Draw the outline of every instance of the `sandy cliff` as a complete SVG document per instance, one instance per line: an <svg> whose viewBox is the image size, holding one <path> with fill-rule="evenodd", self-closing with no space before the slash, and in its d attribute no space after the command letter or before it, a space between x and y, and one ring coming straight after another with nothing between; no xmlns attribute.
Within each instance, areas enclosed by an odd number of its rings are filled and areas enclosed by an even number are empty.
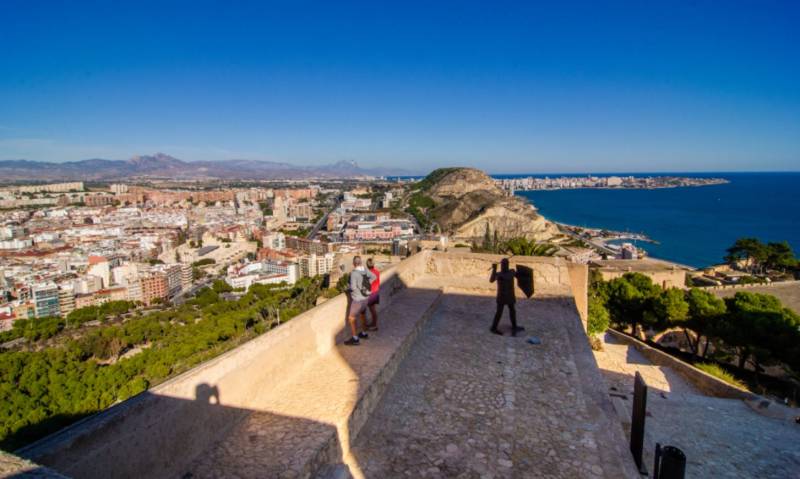
<svg viewBox="0 0 800 479"><path fill-rule="evenodd" d="M467 241L478 240L485 235L487 224L491 233L497 232L499 238L509 238L522 236L536 240L547 240L558 234L558 228L539 214L533 206L522 198L509 196L484 172L471 168L451 168L436 170L421 182L421 193L431 198L436 205L429 212L432 220L439 225L442 231L451 235L453 239Z"/></svg>

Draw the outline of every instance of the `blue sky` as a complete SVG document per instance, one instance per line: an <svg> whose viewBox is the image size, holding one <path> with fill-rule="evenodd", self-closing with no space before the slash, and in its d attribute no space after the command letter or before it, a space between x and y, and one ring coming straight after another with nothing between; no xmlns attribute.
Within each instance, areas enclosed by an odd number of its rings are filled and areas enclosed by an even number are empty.
<svg viewBox="0 0 800 479"><path fill-rule="evenodd" d="M98 157L118 159L161 151L186 160L263 159L309 165L352 159L365 166L396 166L418 171L449 165L473 165L494 173L537 172L800 170L800 2L751 1L631 2L313 2L295 1L265 2L39 2L7 0L0 2L0 158L63 161Z"/></svg>

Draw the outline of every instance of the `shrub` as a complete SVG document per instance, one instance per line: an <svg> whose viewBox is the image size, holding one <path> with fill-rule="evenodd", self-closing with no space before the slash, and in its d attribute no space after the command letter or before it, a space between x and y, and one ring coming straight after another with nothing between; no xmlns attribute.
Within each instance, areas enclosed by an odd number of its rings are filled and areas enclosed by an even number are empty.
<svg viewBox="0 0 800 479"><path fill-rule="evenodd" d="M595 296L589 296L588 311L587 332L591 337L604 333L609 326L610 320L610 316L601 299Z"/></svg>

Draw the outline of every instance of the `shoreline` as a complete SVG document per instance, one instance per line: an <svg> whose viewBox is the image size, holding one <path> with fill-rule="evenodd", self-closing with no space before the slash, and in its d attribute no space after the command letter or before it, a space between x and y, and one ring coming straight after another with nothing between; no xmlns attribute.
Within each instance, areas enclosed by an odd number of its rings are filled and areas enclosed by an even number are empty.
<svg viewBox="0 0 800 479"><path fill-rule="evenodd" d="M710 266L700 267L696 267L651 255L647 250L643 250L647 254L642 259L648 259L667 264L690 271L700 271ZM559 227L560 231L562 227L569 228L573 228L582 230L605 231L613 234L630 235L630 233L616 231L599 228L588 227L575 225L549 220L547 220ZM655 244L660 244L657 240L653 240L644 234L634 233L633 236L626 238L619 238L603 239L603 246L607 248L606 241L623 241L627 239L635 241L642 241ZM586 243L596 250L604 249L586 239L572 237L578 239Z"/></svg>

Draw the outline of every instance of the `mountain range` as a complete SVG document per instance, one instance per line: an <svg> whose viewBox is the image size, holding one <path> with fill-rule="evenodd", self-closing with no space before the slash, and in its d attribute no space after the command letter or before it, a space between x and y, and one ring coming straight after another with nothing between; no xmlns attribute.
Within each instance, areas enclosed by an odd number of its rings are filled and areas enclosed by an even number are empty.
<svg viewBox="0 0 800 479"><path fill-rule="evenodd" d="M95 181L122 180L134 178L169 179L181 180L220 179L232 180L237 179L264 180L275 179L343 178L369 177L395 175L406 175L411 173L400 169L386 168L361 168L353 161L340 161L333 164L317 166L299 166L286 163L243 159L236 159L220 161L184 161L162 153L151 155L135 156L128 160L91 159L67 162L45 162L26 160L10 160L0 161L0 182L21 181L65 181L72 180Z"/></svg>

